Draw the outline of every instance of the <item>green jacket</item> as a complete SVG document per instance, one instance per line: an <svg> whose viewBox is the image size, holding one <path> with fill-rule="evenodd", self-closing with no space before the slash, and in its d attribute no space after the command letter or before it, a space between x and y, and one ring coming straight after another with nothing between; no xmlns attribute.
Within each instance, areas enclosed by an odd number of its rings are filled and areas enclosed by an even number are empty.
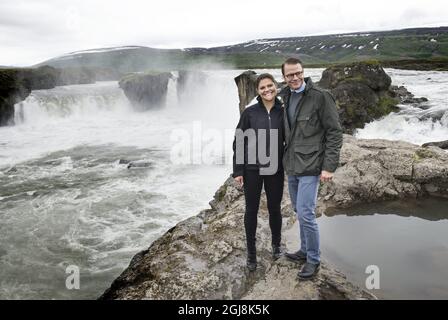
<svg viewBox="0 0 448 320"><path fill-rule="evenodd" d="M305 78L306 86L303 96L299 103L293 120L290 128L287 118L287 109L284 113L285 139L285 149L283 159L284 169L288 175L306 176L319 175L322 170L333 172L337 169L339 161L340 151L342 144L342 130L334 99L330 93L314 86L310 78ZM281 91L280 95L284 102L285 108L288 108L291 92L288 86Z"/></svg>

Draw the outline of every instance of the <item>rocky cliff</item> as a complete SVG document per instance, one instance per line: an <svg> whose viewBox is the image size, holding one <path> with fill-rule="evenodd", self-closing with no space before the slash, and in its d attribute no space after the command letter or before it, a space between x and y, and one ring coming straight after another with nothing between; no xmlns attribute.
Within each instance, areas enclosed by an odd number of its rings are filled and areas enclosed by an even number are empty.
<svg viewBox="0 0 448 320"><path fill-rule="evenodd" d="M32 90L50 89L56 86L65 85L87 83L95 83L95 73L85 68L78 68L58 69L48 66L43 66L38 68L10 68L0 69L0 126L9 125L14 124L14 105L19 102L24 100L30 94Z"/></svg>
<svg viewBox="0 0 448 320"><path fill-rule="evenodd" d="M124 77L119 81L119 85L123 90L125 94L136 110L142 111L161 108L165 106L166 96L168 88L168 82L172 77L171 73L165 72L161 73L130 74Z"/></svg>

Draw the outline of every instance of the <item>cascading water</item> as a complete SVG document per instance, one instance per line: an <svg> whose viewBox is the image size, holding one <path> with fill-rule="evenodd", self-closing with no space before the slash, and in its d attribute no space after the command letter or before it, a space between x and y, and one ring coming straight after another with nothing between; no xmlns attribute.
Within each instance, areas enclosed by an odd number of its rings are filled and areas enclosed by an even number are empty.
<svg viewBox="0 0 448 320"><path fill-rule="evenodd" d="M356 130L355 137L370 139L377 138L393 140L401 140L413 143L420 144L433 141L440 141L448 139L448 82L447 83L448 72L436 71L420 71L385 69L392 79L392 84L397 85L403 85L417 97L425 97L429 99L428 102L416 106L402 105L400 112L390 114L382 119L366 124L365 128Z"/></svg>

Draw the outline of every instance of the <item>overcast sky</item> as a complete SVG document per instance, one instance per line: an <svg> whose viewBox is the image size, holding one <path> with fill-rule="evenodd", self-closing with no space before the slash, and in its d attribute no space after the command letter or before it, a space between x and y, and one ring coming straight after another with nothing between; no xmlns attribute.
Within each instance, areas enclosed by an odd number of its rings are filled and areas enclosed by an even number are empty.
<svg viewBox="0 0 448 320"><path fill-rule="evenodd" d="M73 51L105 47L129 45L138 45L162 48L178 48L200 46L206 47L237 43L260 38L298 36L347 32L385 30L424 26L448 26L448 5L444 5L445 0L410 0L338 1L332 0L292 1L287 5L288 1L258 0L221 1L207 0L161 0L157 1L137 0L14 0L0 2L0 65L14 65L23 66L35 64L47 59Z"/></svg>

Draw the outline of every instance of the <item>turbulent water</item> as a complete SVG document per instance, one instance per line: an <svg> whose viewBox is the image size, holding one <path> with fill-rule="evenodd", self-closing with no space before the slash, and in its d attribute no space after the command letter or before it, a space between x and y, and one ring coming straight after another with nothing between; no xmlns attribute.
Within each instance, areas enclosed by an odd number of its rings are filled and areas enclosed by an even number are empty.
<svg viewBox="0 0 448 320"><path fill-rule="evenodd" d="M393 113L380 120L367 124L364 129L357 130L355 135L359 138L364 138L368 139L377 138L392 140L402 140L417 144L422 144L426 142L448 140L448 72L442 71L411 71L405 70L385 69L392 79L392 84L400 86L403 85L417 97L425 97L429 99L428 102L415 106L405 105L401 105L399 113Z"/></svg>
<svg viewBox="0 0 448 320"><path fill-rule="evenodd" d="M0 128L0 299L56 299L97 298L123 270L135 253L148 247L150 243L178 222L206 208L214 193L231 172L231 144L233 132L239 117L237 89L232 79L241 71L208 71L205 84L188 83L185 92L177 93L175 80L170 81L166 109L135 113L116 82L100 82L96 84L59 87L49 90L34 91L24 102L16 105L16 126ZM401 113L370 124L358 132L359 137L399 139L420 143L437 140L448 133L446 115L439 116L446 111L447 73L387 70L392 76L394 84L403 84L418 96L425 96L430 100L425 111L405 107ZM80 290L66 289L66 268L73 265L80 268ZM307 72L315 82L319 80L322 69L311 69ZM435 120L419 120L421 113L434 111ZM135 161L143 166L128 168L128 161ZM281 72L271 70L279 81ZM381 130L375 127L380 123Z"/></svg>

